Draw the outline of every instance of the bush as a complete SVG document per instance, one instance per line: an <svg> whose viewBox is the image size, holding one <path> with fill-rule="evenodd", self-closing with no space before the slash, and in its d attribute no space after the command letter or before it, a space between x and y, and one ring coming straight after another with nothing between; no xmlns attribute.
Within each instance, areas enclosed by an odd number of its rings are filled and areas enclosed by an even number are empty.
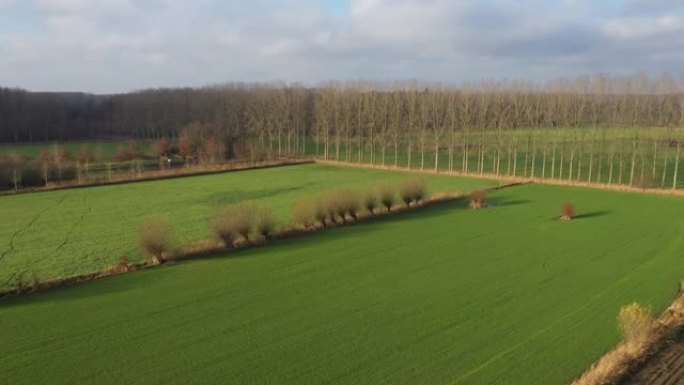
<svg viewBox="0 0 684 385"><path fill-rule="evenodd" d="M358 194L349 190L345 190L347 191L342 191L342 200L345 212L354 220L357 220L358 216L358 212L360 207L359 201Z"/></svg>
<svg viewBox="0 0 684 385"><path fill-rule="evenodd" d="M242 203L235 207L235 215L234 220L235 226L235 230L245 241L249 241L249 236L254 226L255 222L255 217L257 210L256 206L252 203Z"/></svg>
<svg viewBox="0 0 684 385"><path fill-rule="evenodd" d="M641 305L637 303L632 303L632 304L621 307L618 317L618 328L624 340L628 342L633 342L641 339L647 336L654 326L654 322L650 308Z"/></svg>
<svg viewBox="0 0 684 385"><path fill-rule="evenodd" d="M236 238L235 209L230 206L226 206L218 211L211 221L210 224L212 231L219 240L221 240L226 248L231 248Z"/></svg>
<svg viewBox="0 0 684 385"><path fill-rule="evenodd" d="M325 201L324 203L323 199L319 198L316 202L315 204L314 211L314 218L320 223L323 228L327 227L327 223L326 220L328 217L328 213L325 206Z"/></svg>
<svg viewBox="0 0 684 385"><path fill-rule="evenodd" d="M153 217L144 221L139 228L139 244L142 250L150 257L153 264L160 264L163 260L164 256L171 248L173 237L173 228L169 221L160 217Z"/></svg>
<svg viewBox="0 0 684 385"><path fill-rule="evenodd" d="M376 194L375 191L370 191L366 192L363 198L363 205L366 210L372 215L374 215L374 211L377 207L378 203L378 199Z"/></svg>
<svg viewBox="0 0 684 385"><path fill-rule="evenodd" d="M477 190L469 193L470 204L470 208L477 209L485 208L487 205L487 195L486 191L482 190Z"/></svg>
<svg viewBox="0 0 684 385"><path fill-rule="evenodd" d="M349 199L344 190L335 190L330 193L330 199L329 203L331 206L331 210L341 219L343 223L346 223L346 215L348 211L347 208Z"/></svg>
<svg viewBox="0 0 684 385"><path fill-rule="evenodd" d="M423 178L415 177L404 180L401 184L399 190L399 194L401 198L406 205L408 207L412 202L417 203L424 199L427 194L427 189L425 180Z"/></svg>
<svg viewBox="0 0 684 385"><path fill-rule="evenodd" d="M256 225L256 231L262 236L266 239L270 239L275 231L276 227L276 223L274 218L273 213L270 207L263 206L263 207L258 208L257 212Z"/></svg>
<svg viewBox="0 0 684 385"><path fill-rule="evenodd" d="M129 267L129 262L128 258L124 255L120 256L117 264L115 268L117 272L125 272L129 271L130 265Z"/></svg>
<svg viewBox="0 0 684 385"><path fill-rule="evenodd" d="M561 205L561 214L560 219L565 220L572 220L575 216L575 205L571 202L566 202Z"/></svg>
<svg viewBox="0 0 684 385"><path fill-rule="evenodd" d="M308 200L304 199L298 201L295 205L293 209L293 220L295 224L303 227L308 228L312 226L315 218L314 208L312 207L313 203Z"/></svg>
<svg viewBox="0 0 684 385"><path fill-rule="evenodd" d="M392 186L386 183L381 183L383 184L378 185L376 189L377 189L377 195L381 204L385 207L388 212L390 212L393 205L395 201L395 194L393 190Z"/></svg>
<svg viewBox="0 0 684 385"><path fill-rule="evenodd" d="M339 204L338 201L338 197L334 191L327 191L322 194L319 199L317 206L321 211L325 213L327 218L331 222L335 224L337 223L338 208Z"/></svg>

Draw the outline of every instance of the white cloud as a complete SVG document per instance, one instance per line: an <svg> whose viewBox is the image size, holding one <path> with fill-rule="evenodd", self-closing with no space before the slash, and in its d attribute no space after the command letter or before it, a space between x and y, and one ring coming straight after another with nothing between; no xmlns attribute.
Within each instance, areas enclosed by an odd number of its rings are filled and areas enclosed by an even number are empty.
<svg viewBox="0 0 684 385"><path fill-rule="evenodd" d="M481 77L508 77L545 78L562 75L572 76L579 72L601 72L682 70L681 53L684 49L684 13L679 0L627 0L618 8L588 0L492 0L485 2L457 0L351 0L348 14L332 14L315 0L253 0L249 2L210 0L28 0L24 2L0 0L0 6L13 13L13 18L30 20L38 27L25 32L0 28L0 66L5 69L0 75L0 84L14 84L34 89L80 89L92 91L121 91L149 86L199 85L232 80L261 81L281 79L314 82L327 79L366 78L413 78L450 81L471 80Z"/></svg>

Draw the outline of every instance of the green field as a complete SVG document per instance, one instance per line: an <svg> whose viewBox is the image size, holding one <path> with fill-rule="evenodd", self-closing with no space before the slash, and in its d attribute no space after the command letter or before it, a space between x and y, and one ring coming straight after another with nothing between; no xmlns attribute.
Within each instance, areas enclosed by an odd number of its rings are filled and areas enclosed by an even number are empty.
<svg viewBox="0 0 684 385"><path fill-rule="evenodd" d="M32 144L0 144L0 155L7 154L24 154L35 160L43 149L52 150L58 146L66 149L72 156L76 156L83 148L90 148L98 159L105 160L113 158L120 147L127 145L127 141L123 140L117 141L99 141L77 142L34 143ZM141 151L145 154L150 154L150 142L140 141Z"/></svg>
<svg viewBox="0 0 684 385"><path fill-rule="evenodd" d="M566 384L618 340L614 319L620 306L636 300L661 311L674 296L684 272L681 256L684 249L684 202L677 198L559 187L530 185L501 190L489 196L494 207L476 211L465 209L465 202L454 202L411 213L237 252L231 255L131 273L50 291L0 300L0 379L6 384L229 384ZM316 174L309 166L290 171L272 170L249 173L267 184L271 178L314 174L308 182L297 180L309 190ZM560 203L569 198L577 204L579 217L571 222L555 221ZM316 167L320 177L354 172ZM207 207L205 202L195 212L199 216Z"/></svg>
<svg viewBox="0 0 684 385"><path fill-rule="evenodd" d="M465 134L459 131L454 134L454 149L452 169L456 171L479 172L509 176L547 178L588 182L595 182L626 185L630 183L631 164L634 159L632 186L671 189L674 182L676 141L682 134L681 130L671 130L656 128L640 129L636 155L633 160L633 128L594 129L589 128L564 128L560 129L545 129L504 131L488 130L483 133L475 129ZM422 155L420 137L415 136L412 141L411 155L409 160L408 139L404 135L400 139L396 157L393 140L386 146L384 160L380 140L374 145L374 156L371 160L371 145L366 139L360 159L358 142L354 139L348 148L344 138L340 138L339 153L334 137L329 140L328 159L355 162L394 165L405 167L433 170L435 166L434 137L429 131L424 138ZM439 139L438 170L449 170L449 133L444 133ZM307 154L324 158L325 145L321 142L316 146L314 142L307 145ZM684 168L681 158L676 183L677 188L684 187ZM479 168L480 148L484 148L482 169ZM466 169L465 146L466 142L468 146Z"/></svg>
<svg viewBox="0 0 684 385"><path fill-rule="evenodd" d="M406 177L406 173L343 168L317 165L306 165L244 172L238 172L118 185L35 193L0 197L0 211L4 219L0 223L0 289L6 289L15 282L18 274L31 281L34 275L41 280L74 275L101 270L113 265L123 254L134 262L143 258L137 246L137 228L146 215L165 215L176 225L179 244L211 238L207 222L217 207L226 204L249 200L270 205L282 224L288 221L294 201L303 197L310 197L323 190L337 187L364 188L380 180L399 180ZM495 181L435 176L426 176L431 191L466 191L496 185Z"/></svg>

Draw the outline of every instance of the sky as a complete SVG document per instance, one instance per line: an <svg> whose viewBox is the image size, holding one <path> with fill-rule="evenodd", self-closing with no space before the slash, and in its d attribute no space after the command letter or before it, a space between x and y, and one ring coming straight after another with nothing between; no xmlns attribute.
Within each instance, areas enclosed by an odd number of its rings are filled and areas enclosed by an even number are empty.
<svg viewBox="0 0 684 385"><path fill-rule="evenodd" d="M600 73L627 75L642 72L655 76L666 71L677 77L684 72L684 0L320 0L0 0L0 86L42 91L77 91L110 93L160 87L198 86L235 82L301 82L312 85L329 80L414 80L455 83L485 78L538 80Z"/></svg>

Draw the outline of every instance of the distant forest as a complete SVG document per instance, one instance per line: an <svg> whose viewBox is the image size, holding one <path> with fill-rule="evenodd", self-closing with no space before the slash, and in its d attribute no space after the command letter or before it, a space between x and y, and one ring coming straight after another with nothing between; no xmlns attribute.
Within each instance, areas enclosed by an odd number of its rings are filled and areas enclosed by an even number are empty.
<svg viewBox="0 0 684 385"><path fill-rule="evenodd" d="M393 137L421 135L427 132L440 136L448 132L487 129L590 127L684 127L684 82L665 75L654 77L643 75L620 77L598 75L540 83L489 80L452 86L409 81L390 83L364 82L330 83L313 88L297 85L236 83L204 88L156 89L121 94L99 95L80 93L49 93L0 88L0 142L36 142L116 138L153 139L163 137L177 138L188 124L195 122L211 127L213 134L234 138L259 137L286 141L306 137L320 143L335 138L362 138L364 142L386 141Z"/></svg>

